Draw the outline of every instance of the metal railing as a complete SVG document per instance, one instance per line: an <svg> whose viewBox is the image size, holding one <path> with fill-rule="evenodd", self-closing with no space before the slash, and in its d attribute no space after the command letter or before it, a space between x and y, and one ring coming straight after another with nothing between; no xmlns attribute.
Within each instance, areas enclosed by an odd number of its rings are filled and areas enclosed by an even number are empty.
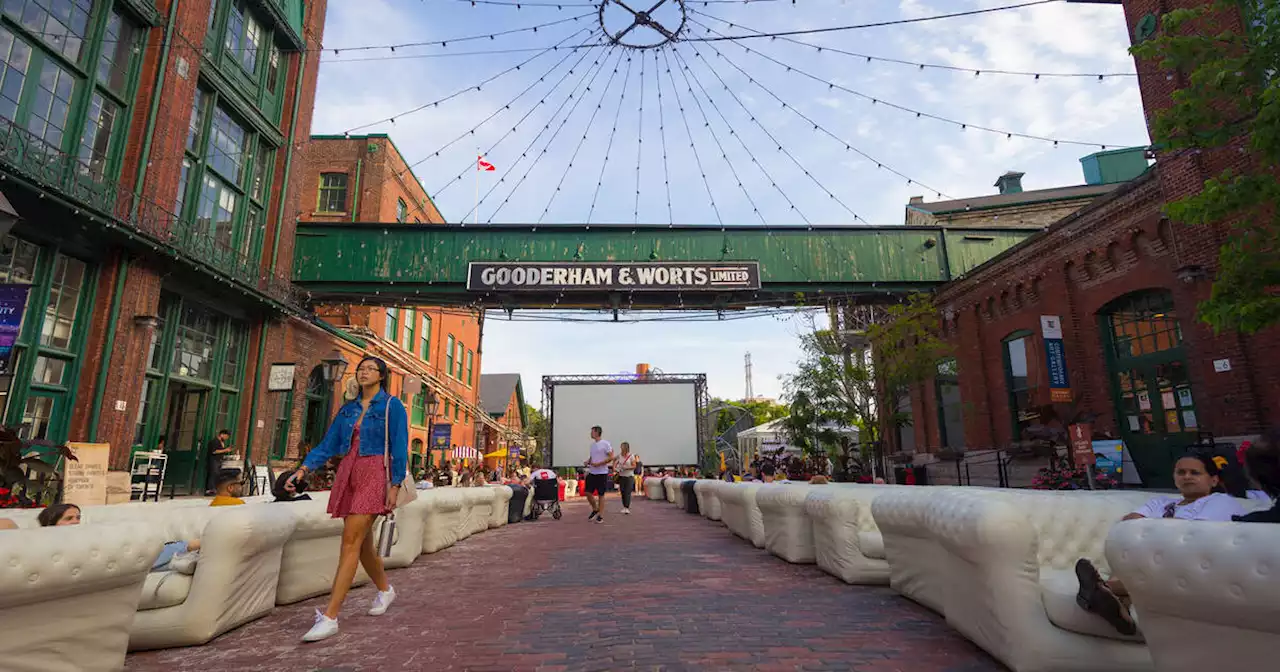
<svg viewBox="0 0 1280 672"><path fill-rule="evenodd" d="M307 295L287 277L262 271L260 258L248 254L216 236L209 225L182 219L166 208L148 199L138 197L132 191L113 181L95 177L99 167L84 162L81 158L64 152L7 119L0 118L0 165L40 187L53 192L107 220L107 226L119 226L143 238L187 264L206 269L217 276L266 296L292 309L299 310Z"/></svg>

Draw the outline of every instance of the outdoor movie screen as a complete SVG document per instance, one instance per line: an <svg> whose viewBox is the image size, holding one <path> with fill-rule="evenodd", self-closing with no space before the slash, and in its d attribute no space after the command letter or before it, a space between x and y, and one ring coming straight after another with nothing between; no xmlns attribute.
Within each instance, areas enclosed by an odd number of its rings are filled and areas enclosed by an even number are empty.
<svg viewBox="0 0 1280 672"><path fill-rule="evenodd" d="M597 425L603 427L603 437L610 442L616 455L625 440L645 464L654 466L691 465L698 463L697 417L696 393L694 383L621 383L557 384L551 388L552 453L553 467L581 467L587 458L591 443L590 428Z"/></svg>

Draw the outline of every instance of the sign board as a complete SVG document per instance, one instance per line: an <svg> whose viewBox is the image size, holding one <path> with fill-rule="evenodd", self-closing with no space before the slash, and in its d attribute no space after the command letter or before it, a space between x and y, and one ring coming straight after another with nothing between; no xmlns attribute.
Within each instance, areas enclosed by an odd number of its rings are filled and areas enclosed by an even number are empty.
<svg viewBox="0 0 1280 672"><path fill-rule="evenodd" d="M1092 429L1090 424L1086 423L1069 425L1069 434L1073 463L1078 467L1095 465L1096 458L1092 438Z"/></svg>
<svg viewBox="0 0 1280 672"><path fill-rule="evenodd" d="M1055 403L1072 401L1072 397L1066 362L1065 348L1063 342L1063 330L1060 316L1041 316L1042 335L1046 354L1046 366L1049 379L1050 401Z"/></svg>
<svg viewBox="0 0 1280 672"><path fill-rule="evenodd" d="M1231 364L1230 359L1217 359L1213 361L1214 370L1219 373L1231 371Z"/></svg>
<svg viewBox="0 0 1280 672"><path fill-rule="evenodd" d="M423 381L421 377L415 376L404 376L402 388L404 393L407 397L411 398L415 397L422 392L423 386Z"/></svg>
<svg viewBox="0 0 1280 672"><path fill-rule="evenodd" d="M294 380L296 365L292 363L278 363L271 365L269 373L268 386L268 392L288 391L293 389Z"/></svg>
<svg viewBox="0 0 1280 672"><path fill-rule="evenodd" d="M13 348L18 336L31 285L23 284L0 284L0 374L9 373L9 364Z"/></svg>
<svg viewBox="0 0 1280 672"><path fill-rule="evenodd" d="M430 444L430 450L448 450L450 447L452 425L445 423L436 423L431 427Z"/></svg>
<svg viewBox="0 0 1280 672"><path fill-rule="evenodd" d="M469 262L467 289L471 291L730 291L755 290L760 288L759 262L753 261L732 262Z"/></svg>
<svg viewBox="0 0 1280 672"><path fill-rule="evenodd" d="M1117 481L1120 481L1123 475L1124 451L1124 443L1119 440L1098 440L1093 442L1093 451L1095 455L1095 468L1098 473L1107 474Z"/></svg>
<svg viewBox="0 0 1280 672"><path fill-rule="evenodd" d="M107 504L107 478L110 444L84 443L68 443L67 446L75 453L77 460L64 460L63 473L64 485L63 502L76 504L82 506Z"/></svg>

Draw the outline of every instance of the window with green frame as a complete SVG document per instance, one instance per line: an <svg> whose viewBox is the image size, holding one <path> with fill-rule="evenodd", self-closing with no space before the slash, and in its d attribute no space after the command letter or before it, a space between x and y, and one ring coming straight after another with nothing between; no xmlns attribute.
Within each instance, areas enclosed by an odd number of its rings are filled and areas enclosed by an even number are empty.
<svg viewBox="0 0 1280 672"><path fill-rule="evenodd" d="M293 389L288 391L273 393L277 396L271 446L270 459L281 460L285 458L287 453L294 396Z"/></svg>
<svg viewBox="0 0 1280 672"><path fill-rule="evenodd" d="M422 314L422 327L420 337L420 354L422 361L430 362L430 344L432 325L432 320L429 314Z"/></svg>
<svg viewBox="0 0 1280 672"><path fill-rule="evenodd" d="M456 345L456 358L457 366L455 379L462 381L463 379L463 369L465 346L461 341L458 341Z"/></svg>
<svg viewBox="0 0 1280 672"><path fill-rule="evenodd" d="M81 354L95 287L94 270L84 262L13 236L6 236L0 242L0 282L32 285L8 369L12 374L4 377L4 389L0 389L0 403L4 403L6 420L28 438L62 441L66 438L74 402Z"/></svg>
<svg viewBox="0 0 1280 672"><path fill-rule="evenodd" d="M237 277L247 277L257 273L256 261L261 253L275 149L237 119L221 105L218 94L200 88L194 97L183 164L180 171L178 196L175 207L185 225L176 235L188 237L188 244L207 245L208 255L204 260Z"/></svg>
<svg viewBox="0 0 1280 672"><path fill-rule="evenodd" d="M447 376L454 377L455 345L455 337L451 334L447 337L446 360L446 368Z"/></svg>
<svg viewBox="0 0 1280 672"><path fill-rule="evenodd" d="M1029 331L1017 331L1004 338L1002 342L1003 358L1006 376L1006 386L1012 423L1014 440L1020 440L1022 430L1034 421L1032 391L1036 378L1034 374L1034 351L1033 334Z"/></svg>
<svg viewBox="0 0 1280 672"><path fill-rule="evenodd" d="M473 350L468 349L466 353L466 383L468 387L472 386L473 376Z"/></svg>
<svg viewBox="0 0 1280 672"><path fill-rule="evenodd" d="M345 213L348 193L348 175L344 173L321 173L320 178L318 192L317 212L326 213Z"/></svg>
<svg viewBox="0 0 1280 672"><path fill-rule="evenodd" d="M453 420L456 422L460 421L461 415L461 408L460 404L455 404L453 410Z"/></svg>
<svg viewBox="0 0 1280 672"><path fill-rule="evenodd" d="M450 416L451 400L446 399L443 405L443 412L442 417L447 421Z"/></svg>
<svg viewBox="0 0 1280 672"><path fill-rule="evenodd" d="M397 221L403 223L407 221L408 213L407 203L402 199L398 199L397 204L397 212L396 217Z"/></svg>
<svg viewBox="0 0 1280 672"><path fill-rule="evenodd" d="M425 392L420 392L413 397L411 408L411 417L410 421L413 426L425 426L426 422L426 396Z"/></svg>
<svg viewBox="0 0 1280 672"><path fill-rule="evenodd" d="M416 309L407 309L405 320L405 336L403 346L407 351L412 352L416 343L416 336L417 314Z"/></svg>
<svg viewBox="0 0 1280 672"><path fill-rule="evenodd" d="M94 14L91 0L6 0L0 4L0 118L32 135L29 150L74 156L76 177L95 183L117 178L126 137L142 45L141 31L132 20L113 8ZM91 39L100 32L102 39Z"/></svg>
<svg viewBox="0 0 1280 672"><path fill-rule="evenodd" d="M257 15L254 4L243 0L214 0L211 7L205 45L206 56L250 98L272 123L278 123L283 109L283 75L287 68L271 22Z"/></svg>
<svg viewBox="0 0 1280 672"><path fill-rule="evenodd" d="M400 332L399 325L399 312L398 308L386 308L386 315L384 337L386 340L394 343L398 341Z"/></svg>

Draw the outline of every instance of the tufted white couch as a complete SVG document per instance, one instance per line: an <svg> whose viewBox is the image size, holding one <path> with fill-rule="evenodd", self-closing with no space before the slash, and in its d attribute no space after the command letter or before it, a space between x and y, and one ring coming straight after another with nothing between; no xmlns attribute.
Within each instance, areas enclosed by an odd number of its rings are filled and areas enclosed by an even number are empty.
<svg viewBox="0 0 1280 672"><path fill-rule="evenodd" d="M723 522L738 536L749 541L759 548L765 548L765 536L762 516L756 502L756 493L764 485L757 482L725 484L720 488L721 513Z"/></svg>
<svg viewBox="0 0 1280 672"><path fill-rule="evenodd" d="M662 479L655 476L649 476L644 479L644 493L646 497L651 500L661 500L665 499L665 491Z"/></svg>
<svg viewBox="0 0 1280 672"><path fill-rule="evenodd" d="M463 509L466 504L464 496L465 489L452 487L440 487L420 493L420 499L425 503L422 549L422 553L434 553L451 546L458 541L458 531L464 516Z"/></svg>
<svg viewBox="0 0 1280 672"><path fill-rule="evenodd" d="M1089 558L1106 574L1104 544L1109 530L1127 514L1150 497L1149 493L1031 492L994 493L953 488L933 496L925 523L942 550L947 578L941 599L948 624L1017 672L1117 672L1153 669L1150 654L1140 638L1122 636L1101 620L1077 607L1075 599L1078 584L1072 568L1079 558Z"/></svg>
<svg viewBox="0 0 1280 672"><path fill-rule="evenodd" d="M721 517L720 505L717 486L723 481L711 479L700 479L695 484L695 494L698 500L699 512L709 520L719 521Z"/></svg>
<svg viewBox="0 0 1280 672"><path fill-rule="evenodd" d="M8 672L102 672L122 669L132 621L139 604L143 584L165 540L151 525L135 522L0 531L0 665Z"/></svg>
<svg viewBox="0 0 1280 672"><path fill-rule="evenodd" d="M565 501L577 497L577 485L578 481L575 479L565 479Z"/></svg>
<svg viewBox="0 0 1280 672"><path fill-rule="evenodd" d="M679 486L680 479L673 477L664 477L662 481L664 492L664 498L669 503L676 503L676 498L679 492Z"/></svg>
<svg viewBox="0 0 1280 672"><path fill-rule="evenodd" d="M505 485L488 486L493 495L491 514L488 523L488 529L494 529L502 527L508 524L509 504L513 494L510 488Z"/></svg>
<svg viewBox="0 0 1280 672"><path fill-rule="evenodd" d="M873 520L881 535L884 557L889 566L889 585L897 592L939 613L944 611L942 594L948 578L941 547L934 539L926 523L933 497L952 489L945 486L902 486L875 497L871 503Z"/></svg>
<svg viewBox="0 0 1280 672"><path fill-rule="evenodd" d="M461 525L458 529L458 539L461 540L489 529L489 522L493 512L494 496L493 490L487 486L462 488L464 505Z"/></svg>
<svg viewBox="0 0 1280 672"><path fill-rule="evenodd" d="M1251 523L1218 523L1176 520L1135 520L1113 527L1106 541L1106 556L1117 575L1122 578L1133 599L1138 618L1157 670L1164 672L1199 672L1222 669L1225 662L1232 670L1273 670L1280 647L1280 525Z"/></svg>
<svg viewBox="0 0 1280 672"><path fill-rule="evenodd" d="M390 556L383 559L384 567L388 570L410 566L422 552L427 512L430 505L426 495L435 488L418 491L418 498L396 511L396 535ZM376 546L379 523L376 519L370 532L374 537L374 541Z"/></svg>
<svg viewBox="0 0 1280 672"><path fill-rule="evenodd" d="M343 520L330 517L327 511L329 492L311 492L312 500L272 504L272 506L285 507L297 517L297 523L293 534L285 544L276 599L277 604L290 604L330 592L338 561ZM367 583L371 580L362 567L358 567L352 585L357 586Z"/></svg>
<svg viewBox="0 0 1280 672"><path fill-rule="evenodd" d="M755 500L761 516L764 534L764 548L774 555L792 563L808 564L815 562L814 532L812 523L805 513L805 500L811 491L831 486L811 486L806 483L764 484L756 491Z"/></svg>
<svg viewBox="0 0 1280 672"><path fill-rule="evenodd" d="M872 512L872 504L877 497L908 486L862 484L833 484L811 488L804 502L804 510L813 527L813 538L816 563L826 572L848 583L863 584L885 584L889 582L890 566L886 559L885 544Z"/></svg>

